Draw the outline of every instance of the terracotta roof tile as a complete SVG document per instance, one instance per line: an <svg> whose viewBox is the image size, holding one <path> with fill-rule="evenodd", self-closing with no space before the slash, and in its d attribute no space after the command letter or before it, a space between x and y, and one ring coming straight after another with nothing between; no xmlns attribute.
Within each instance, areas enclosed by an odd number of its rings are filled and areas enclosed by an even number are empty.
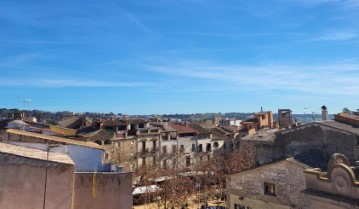
<svg viewBox="0 0 359 209"><path fill-rule="evenodd" d="M184 124L179 124L170 122L169 124L168 122L168 126L173 129L179 133L195 133L197 134L198 132L189 126Z"/></svg>
<svg viewBox="0 0 359 209"><path fill-rule="evenodd" d="M8 133L20 135L25 136L32 137L40 139L47 140L60 143L76 145L99 149L104 149L103 147L95 143L78 141L65 138L58 137L45 135L31 132L24 131L13 129L7 129L6 132Z"/></svg>

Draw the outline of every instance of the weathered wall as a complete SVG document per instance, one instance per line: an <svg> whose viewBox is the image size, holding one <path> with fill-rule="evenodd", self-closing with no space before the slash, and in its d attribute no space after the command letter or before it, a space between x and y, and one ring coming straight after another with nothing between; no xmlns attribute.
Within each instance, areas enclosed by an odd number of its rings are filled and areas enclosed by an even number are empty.
<svg viewBox="0 0 359 209"><path fill-rule="evenodd" d="M118 143L118 146L115 151L117 155L116 157L120 164L123 168L124 171L133 171L137 166L137 162L136 158L137 152L137 143L138 143L137 139L133 138L134 139L116 139L115 143Z"/></svg>
<svg viewBox="0 0 359 209"><path fill-rule="evenodd" d="M87 147L75 145L60 145L60 146L52 148L51 151L55 152L68 154L70 157L75 163L75 171L78 172L100 172L109 171L109 166L104 164L103 165L104 150Z"/></svg>
<svg viewBox="0 0 359 209"><path fill-rule="evenodd" d="M246 149L251 148L253 149L254 161L256 162L257 166L260 165L266 164L282 159L284 159L283 154L283 149L282 145L277 144L272 141L263 141L245 140L241 140L240 143L240 149L248 150Z"/></svg>
<svg viewBox="0 0 359 209"><path fill-rule="evenodd" d="M335 200L331 199L323 198L315 196L312 196L310 197L311 207L309 208L314 209L354 209L359 209L359 206L357 205L352 204L344 202L339 200Z"/></svg>
<svg viewBox="0 0 359 209"><path fill-rule="evenodd" d="M229 196L230 204L228 208L231 209L235 209L234 205L237 204L242 206L246 206L246 208L251 207L249 208L256 209L291 209L291 207L290 206L277 204L266 201L246 197L242 199L242 197L237 195L230 194Z"/></svg>
<svg viewBox="0 0 359 209"><path fill-rule="evenodd" d="M262 205L263 201L281 205L290 206L294 205L297 208L308 208L307 196L300 192L306 188L305 176L303 172L304 169L285 160L279 162L263 166L236 174L227 177L227 190L232 195L243 196L244 199L249 198L253 199L252 201L248 201L246 206L252 207L253 209L262 208L255 205ZM264 194L264 183L267 182L272 183L276 185L276 196L268 195ZM274 205L272 206L267 204L265 208L278 208ZM235 202L230 202L231 208ZM259 203L255 203L256 198Z"/></svg>
<svg viewBox="0 0 359 209"><path fill-rule="evenodd" d="M43 203L45 183L45 163L38 164L38 161L33 160L32 165L26 164L7 164L0 163L0 209L38 209L43 208ZM57 167L49 167L48 171L46 199L46 209L69 209L72 207L73 185L73 174L74 168L70 165L61 165L59 163Z"/></svg>
<svg viewBox="0 0 359 209"><path fill-rule="evenodd" d="M276 144L283 146L283 153L285 157L295 156L310 152L315 153L323 153L323 157L324 156L328 157L335 153L341 153L347 156L350 161L356 161L358 158L358 147L357 140L355 135L348 132L342 131L338 129L331 128L316 124L300 127L293 130L286 131L278 133L276 139Z"/></svg>
<svg viewBox="0 0 359 209"><path fill-rule="evenodd" d="M75 173L74 202L74 208L77 209L132 209L132 173Z"/></svg>
<svg viewBox="0 0 359 209"><path fill-rule="evenodd" d="M62 145L58 144L54 147L51 147L51 152L61 153L69 155L71 159L75 162L75 172L101 172L109 170L109 166L104 164L103 161L104 154L104 150L87 147L75 145ZM25 147L37 149L45 151L47 150L47 144L41 143L22 142L16 141L9 141L5 142L8 143ZM53 146L55 145L50 145Z"/></svg>

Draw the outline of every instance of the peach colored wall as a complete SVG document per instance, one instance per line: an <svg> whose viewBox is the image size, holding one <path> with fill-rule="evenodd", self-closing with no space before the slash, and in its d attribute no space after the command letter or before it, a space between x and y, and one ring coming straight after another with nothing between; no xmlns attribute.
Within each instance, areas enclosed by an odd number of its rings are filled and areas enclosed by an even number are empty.
<svg viewBox="0 0 359 209"><path fill-rule="evenodd" d="M75 173L74 202L74 209L132 209L132 173L114 173Z"/></svg>
<svg viewBox="0 0 359 209"><path fill-rule="evenodd" d="M0 209L39 209L43 208L43 203L45 183L45 167L40 162L40 166L35 166L39 161L32 160L33 165L23 163L21 164L8 164L6 159L5 163L0 161ZM74 167L70 165L60 165L57 167L49 167L48 171L46 199L46 209L71 209L72 205L73 177ZM24 160L28 162L30 160Z"/></svg>

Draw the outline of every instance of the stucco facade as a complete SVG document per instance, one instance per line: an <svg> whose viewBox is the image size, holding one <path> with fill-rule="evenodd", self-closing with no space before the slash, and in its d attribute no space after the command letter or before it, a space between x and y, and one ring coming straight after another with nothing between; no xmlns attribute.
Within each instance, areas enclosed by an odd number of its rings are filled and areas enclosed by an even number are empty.
<svg viewBox="0 0 359 209"><path fill-rule="evenodd" d="M75 173L74 176L75 183L74 188L74 209L132 209L132 173Z"/></svg>
<svg viewBox="0 0 359 209"><path fill-rule="evenodd" d="M354 209L359 208L359 182L356 175L358 168L357 166L350 166L348 159L344 155L336 153L337 154L332 155L330 160L328 164L328 172L322 172L319 168L311 169L305 171L306 182L307 186L307 190L305 191L310 201L310 208L314 209L318 208L335 209Z"/></svg>
<svg viewBox="0 0 359 209"><path fill-rule="evenodd" d="M68 156L54 153L50 153L48 159L48 163L46 163L47 153L43 151L6 144L0 143L0 209L38 209L43 208L44 203L46 209L68 209L72 208L73 189L73 180L74 164Z"/></svg>

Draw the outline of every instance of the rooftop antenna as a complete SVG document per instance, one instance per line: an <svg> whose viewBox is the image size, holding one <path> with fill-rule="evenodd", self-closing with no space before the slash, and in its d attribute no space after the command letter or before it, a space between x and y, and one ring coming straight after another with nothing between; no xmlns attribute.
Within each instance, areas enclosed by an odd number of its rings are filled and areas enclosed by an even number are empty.
<svg viewBox="0 0 359 209"><path fill-rule="evenodd" d="M31 103L31 99L24 99L23 102L23 119L25 119L25 106L30 104Z"/></svg>

